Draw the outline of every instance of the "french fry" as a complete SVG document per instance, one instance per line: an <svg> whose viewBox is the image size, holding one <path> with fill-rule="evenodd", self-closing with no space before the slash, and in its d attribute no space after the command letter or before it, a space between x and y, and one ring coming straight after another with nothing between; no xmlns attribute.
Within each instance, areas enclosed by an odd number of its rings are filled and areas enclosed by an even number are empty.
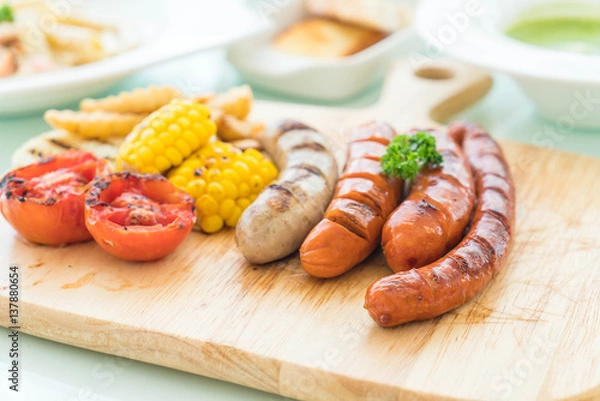
<svg viewBox="0 0 600 401"><path fill-rule="evenodd" d="M217 124L217 136L224 141L231 141L243 139L249 139L254 138L260 134L264 130L264 126L262 123L239 119L235 116L226 114L216 122Z"/></svg>
<svg viewBox="0 0 600 401"><path fill-rule="evenodd" d="M142 113L147 114L152 112L167 104L173 99L181 96L180 91L173 87L169 86L150 86L146 88L138 88L131 91L124 91L115 96L109 96L105 98L97 99L85 99L80 102L80 110L88 112L99 111L119 113Z"/></svg>
<svg viewBox="0 0 600 401"><path fill-rule="evenodd" d="M249 113L253 102L253 96L251 88L247 85L233 88L224 93L213 95L207 95L196 97L195 100L205 104L211 109L221 109L225 115L232 115L241 120L245 119Z"/></svg>
<svg viewBox="0 0 600 401"><path fill-rule="evenodd" d="M114 136L123 137L130 133L134 126L144 119L147 114L122 113L100 112L102 111L88 112L65 110L49 110L44 114L44 118L48 124L55 128L67 131L85 138L108 138Z"/></svg>

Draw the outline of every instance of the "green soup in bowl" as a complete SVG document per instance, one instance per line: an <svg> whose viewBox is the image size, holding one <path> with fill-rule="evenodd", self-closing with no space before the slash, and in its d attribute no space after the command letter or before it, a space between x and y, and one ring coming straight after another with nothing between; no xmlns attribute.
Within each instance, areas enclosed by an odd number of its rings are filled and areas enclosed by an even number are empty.
<svg viewBox="0 0 600 401"><path fill-rule="evenodd" d="M571 5L569 12L561 13L559 8L553 9L549 7L544 10L537 9L537 13L533 9L506 30L507 36L525 43L555 50L574 52L588 54L600 55L600 13L595 9L588 8L586 15L582 13L575 14Z"/></svg>

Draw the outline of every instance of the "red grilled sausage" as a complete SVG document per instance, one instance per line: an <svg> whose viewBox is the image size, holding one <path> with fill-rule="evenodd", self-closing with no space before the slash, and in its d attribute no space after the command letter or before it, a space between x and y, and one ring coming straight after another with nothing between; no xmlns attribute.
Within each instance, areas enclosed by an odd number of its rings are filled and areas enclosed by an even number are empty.
<svg viewBox="0 0 600 401"><path fill-rule="evenodd" d="M432 318L459 307L471 299L488 284L504 263L508 254L514 229L515 209L515 199L514 188L509 169L500 148L484 129L472 123L460 122L452 125L449 129L450 135L460 142L474 174L477 197L477 204L469 231L458 246L441 259L421 268L399 272L376 281L367 289L365 307L370 315L379 325L389 327L412 321Z"/></svg>
<svg viewBox="0 0 600 401"><path fill-rule="evenodd" d="M426 265L440 258L456 245L463 236L474 206L475 190L471 170L462 150L447 134L439 131L430 131L436 138L436 147L443 157L443 163L437 168L426 167L415 178L408 196L389 217L384 226L382 234L382 246L388 265L396 272Z"/></svg>
<svg viewBox="0 0 600 401"><path fill-rule="evenodd" d="M300 258L302 266L306 272L316 277L327 278L337 276L347 271L368 257L378 244L385 219L396 206L401 197L402 181L382 175L380 159L391 139L396 135L393 129L387 124L372 122L356 128L352 133L348 154L348 160L331 202L322 221L316 225L306 238L300 249Z"/></svg>

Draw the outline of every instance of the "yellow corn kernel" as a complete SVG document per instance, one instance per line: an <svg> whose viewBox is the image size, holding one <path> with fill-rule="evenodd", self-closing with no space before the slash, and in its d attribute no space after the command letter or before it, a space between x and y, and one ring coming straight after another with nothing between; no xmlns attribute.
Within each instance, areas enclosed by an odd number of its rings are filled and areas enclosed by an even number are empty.
<svg viewBox="0 0 600 401"><path fill-rule="evenodd" d="M157 170L161 172L169 169L171 165L169 161L165 156L161 155L160 155L155 159L154 164L156 166Z"/></svg>
<svg viewBox="0 0 600 401"><path fill-rule="evenodd" d="M250 156L244 155L242 160L244 161L244 162L248 167L250 171L257 171L260 167L260 163L254 157Z"/></svg>
<svg viewBox="0 0 600 401"><path fill-rule="evenodd" d="M199 212L204 216L210 216L218 213L219 208L219 204L212 196L208 194L203 194L205 195L201 195L197 202L197 207Z"/></svg>
<svg viewBox="0 0 600 401"><path fill-rule="evenodd" d="M162 142L156 138L153 138L148 141L148 145L149 147L154 153L159 154L164 154L164 153L166 149Z"/></svg>
<svg viewBox="0 0 600 401"><path fill-rule="evenodd" d="M260 161L259 162L263 160L263 156L261 152L256 149L252 148L250 148L245 150L244 150L243 154L246 156L256 160L256 161Z"/></svg>
<svg viewBox="0 0 600 401"><path fill-rule="evenodd" d="M192 182L188 183L185 178L185 177L181 175L178 175L173 177L169 180L178 188L183 188L187 187ZM191 192L186 188L186 191L191 194Z"/></svg>
<svg viewBox="0 0 600 401"><path fill-rule="evenodd" d="M251 191L249 185L245 182L244 182L239 185L238 194L239 196L243 197L247 197L250 195Z"/></svg>
<svg viewBox="0 0 600 401"><path fill-rule="evenodd" d="M209 118L209 109L193 101L185 99L174 99L164 106L152 113L137 125L125 139L120 148L117 163L119 169L132 169L142 173L158 172L163 173L170 169L179 165L188 157L208 142L216 131L216 126ZM195 126L199 127L196 131Z"/></svg>
<svg viewBox="0 0 600 401"><path fill-rule="evenodd" d="M211 195L217 202L219 202L223 201L226 197L226 193L223 187L219 182L213 182L215 181L208 183L207 190L207 194Z"/></svg>
<svg viewBox="0 0 600 401"><path fill-rule="evenodd" d="M245 210L251 203L251 201L247 198L239 198L238 200L237 198L236 204L243 210Z"/></svg>
<svg viewBox="0 0 600 401"><path fill-rule="evenodd" d="M225 196L228 198L235 199L238 197L238 190L236 186L230 181L224 179L222 180L221 181L221 185L225 192Z"/></svg>
<svg viewBox="0 0 600 401"><path fill-rule="evenodd" d="M243 211L241 207L237 206L235 206L230 216L225 220L225 224L229 227L235 227Z"/></svg>
<svg viewBox="0 0 600 401"><path fill-rule="evenodd" d="M215 233L219 231L223 228L224 222L222 218L218 215L212 215L203 218L200 224L202 230L207 233L212 234L210 233Z"/></svg>
<svg viewBox="0 0 600 401"><path fill-rule="evenodd" d="M257 174L253 174L250 179L249 184L251 193L256 194L260 192L264 187L264 181L261 176Z"/></svg>
<svg viewBox="0 0 600 401"><path fill-rule="evenodd" d="M240 160L236 160L233 164L232 166L233 170L237 173L240 179L240 180L245 181L249 179L250 175L250 170L248 166L242 161Z"/></svg>
<svg viewBox="0 0 600 401"><path fill-rule="evenodd" d="M269 183L275 179L277 177L278 173L277 169L274 165L270 160L263 160L260 165L260 174L263 179L265 183Z"/></svg>
<svg viewBox="0 0 600 401"><path fill-rule="evenodd" d="M235 185L237 185L241 182L238 175L234 170L230 168L227 168L222 171L223 178L231 182Z"/></svg>
<svg viewBox="0 0 600 401"><path fill-rule="evenodd" d="M197 199L206 193L206 189L207 185L204 179L198 179L190 181L190 182L179 187L184 189L187 192L193 197ZM177 187L177 185L174 179L179 179L184 177L180 176L176 176L171 180Z"/></svg>
<svg viewBox="0 0 600 401"><path fill-rule="evenodd" d="M223 220L227 220L232 214L234 210L237 206L234 200L230 198L226 198L220 205L218 214Z"/></svg>

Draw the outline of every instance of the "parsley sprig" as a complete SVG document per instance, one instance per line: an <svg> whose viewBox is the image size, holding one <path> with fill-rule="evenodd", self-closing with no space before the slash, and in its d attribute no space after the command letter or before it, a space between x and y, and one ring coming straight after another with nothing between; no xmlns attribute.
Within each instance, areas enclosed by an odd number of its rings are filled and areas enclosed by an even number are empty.
<svg viewBox="0 0 600 401"><path fill-rule="evenodd" d="M381 158L381 165L384 174L408 180L413 179L422 167L428 164L434 167L440 165L443 160L442 155L436 150L436 139L430 134L424 131L420 131L412 135L399 135L394 138L388 146L386 150L386 154Z"/></svg>
<svg viewBox="0 0 600 401"><path fill-rule="evenodd" d="M8 4L4 4L4 5L0 7L0 23L5 22L13 22L14 20L14 14L12 9Z"/></svg>

